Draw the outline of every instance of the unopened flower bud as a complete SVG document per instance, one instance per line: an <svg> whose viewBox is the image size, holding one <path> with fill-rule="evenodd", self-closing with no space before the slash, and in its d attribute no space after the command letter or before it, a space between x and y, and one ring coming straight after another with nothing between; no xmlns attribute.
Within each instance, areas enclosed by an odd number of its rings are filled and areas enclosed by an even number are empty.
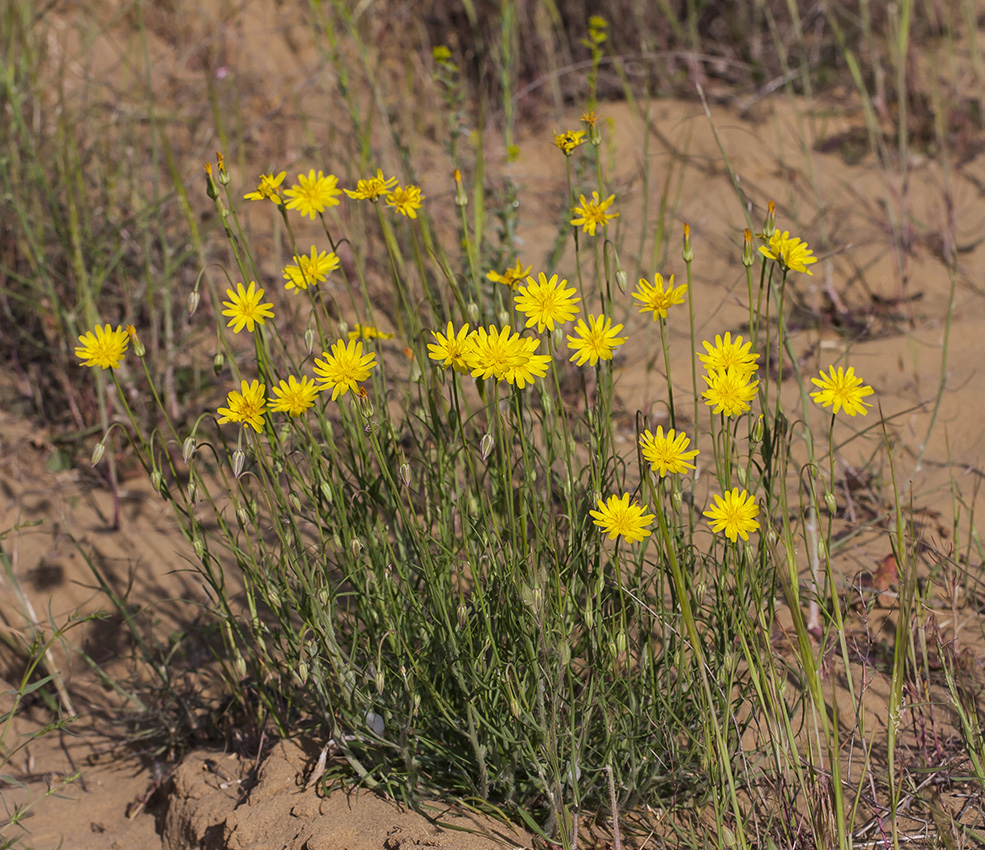
<svg viewBox="0 0 985 850"><path fill-rule="evenodd" d="M320 491L323 498L328 505L332 505L333 501L333 492L329 481L324 479L320 483Z"/></svg>
<svg viewBox="0 0 985 850"><path fill-rule="evenodd" d="M497 314L497 320L500 327L504 327L509 324L511 320L510 315L507 311L503 310Z"/></svg>
<svg viewBox="0 0 985 850"><path fill-rule="evenodd" d="M764 433L763 415L761 414L753 423L750 434L750 438L753 443L758 443L762 441Z"/></svg>
<svg viewBox="0 0 985 850"><path fill-rule="evenodd" d="M220 375L224 366L224 354L220 351L215 354L213 361L213 369L216 376Z"/></svg>
<svg viewBox="0 0 985 850"><path fill-rule="evenodd" d="M837 516L837 503L834 494L830 491L826 491L824 494L824 501L828 511L831 516Z"/></svg>
<svg viewBox="0 0 985 850"><path fill-rule="evenodd" d="M321 588L318 592L316 597L319 603L323 607L327 607L330 599L330 595L327 588Z"/></svg>
<svg viewBox="0 0 985 850"><path fill-rule="evenodd" d="M155 490L160 491L163 482L163 478L162 474L159 469L154 469L152 472L150 477L151 483Z"/></svg>
<svg viewBox="0 0 985 850"><path fill-rule="evenodd" d="M338 323L338 328L340 336L344 338L348 336L349 331L349 327L348 323L344 319L340 319ZM327 357L329 352L324 352L323 356Z"/></svg>
<svg viewBox="0 0 985 850"><path fill-rule="evenodd" d="M201 560L203 559L205 552L205 547L204 542L200 537L196 537L193 542L193 548L198 559Z"/></svg>
<svg viewBox="0 0 985 850"><path fill-rule="evenodd" d="M467 607L464 603L458 605L456 613L459 629L463 631L466 629L468 622L468 611Z"/></svg>
<svg viewBox="0 0 985 850"><path fill-rule="evenodd" d="M744 232L744 240L742 252L742 264L747 267L752 266L754 261L753 235L750 229L746 228Z"/></svg>
<svg viewBox="0 0 985 850"><path fill-rule="evenodd" d="M139 358L143 358L146 354L146 350L137 333L135 326L129 323L126 327L126 331L133 347L134 354Z"/></svg>
<svg viewBox="0 0 985 850"><path fill-rule="evenodd" d="M100 441L94 446L91 457L91 465L94 466L98 465L105 453L105 438Z"/></svg>
<svg viewBox="0 0 985 850"><path fill-rule="evenodd" d="M479 321L479 306L474 302L470 301L466 307L467 316L471 325L478 325Z"/></svg>
<svg viewBox="0 0 985 850"><path fill-rule="evenodd" d="M302 685L306 684L309 673L309 669L307 663L303 660L299 662L297 669L297 678Z"/></svg>
<svg viewBox="0 0 985 850"><path fill-rule="evenodd" d="M350 548L353 558L357 558L363 549L363 545L358 538L353 538L350 544Z"/></svg>
<svg viewBox="0 0 985 850"><path fill-rule="evenodd" d="M246 461L246 453L239 449L238 449L233 452L232 459L232 467L234 478L238 479L242 475Z"/></svg>
<svg viewBox="0 0 985 850"><path fill-rule="evenodd" d="M411 471L409 463L402 463L399 467L399 475L401 480L405 487L409 487L411 480Z"/></svg>
<svg viewBox="0 0 985 850"><path fill-rule="evenodd" d="M241 655L238 655L234 662L234 670L237 676L241 680L247 677L247 666L245 661Z"/></svg>
<svg viewBox="0 0 985 850"><path fill-rule="evenodd" d="M217 179L220 184L224 185L228 185L231 179L225 167L224 160L222 153L217 151L216 153L217 163Z"/></svg>
<svg viewBox="0 0 985 850"><path fill-rule="evenodd" d="M676 490L671 493L671 501L673 506L676 511L680 512L682 505L683 499L683 495L680 490Z"/></svg>
<svg viewBox="0 0 985 850"><path fill-rule="evenodd" d="M768 243L776 229L775 224L775 202L771 200L768 204L768 210L765 222L763 228L762 236Z"/></svg>
<svg viewBox="0 0 985 850"><path fill-rule="evenodd" d="M269 604L272 608L276 608L280 607L281 599L279 594L275 588L271 587L268 590L268 600Z"/></svg>
<svg viewBox="0 0 985 850"><path fill-rule="evenodd" d="M183 441L182 452L182 456L185 463L189 463L197 448L197 444L194 436L189 436Z"/></svg>
<svg viewBox="0 0 985 850"><path fill-rule="evenodd" d="M620 629L616 637L616 648L619 654L625 654L628 647L628 637L626 632L624 629Z"/></svg>
<svg viewBox="0 0 985 850"><path fill-rule="evenodd" d="M296 493L291 493L289 496L289 502L293 511L296 513L300 513L301 509L301 501Z"/></svg>
<svg viewBox="0 0 985 850"><path fill-rule="evenodd" d="M465 192L461 174L459 170L455 169L453 173L453 177L456 185L456 192L455 203L460 207L465 207L468 203L468 198Z"/></svg>
<svg viewBox="0 0 985 850"><path fill-rule="evenodd" d="M204 167L206 173L207 183L206 191L207 195L211 200L215 200L218 196L218 192L213 178L212 163L206 163Z"/></svg>
<svg viewBox="0 0 985 850"><path fill-rule="evenodd" d="M306 350L309 355L313 352L316 339L316 335L313 328L307 328L304 333L303 337Z"/></svg>
<svg viewBox="0 0 985 850"><path fill-rule="evenodd" d="M511 695L509 699L509 705L511 713L514 717L514 718L519 719L521 716L521 711L520 706L518 701L515 697Z"/></svg>
<svg viewBox="0 0 985 850"><path fill-rule="evenodd" d="M626 294L628 286L628 275L622 268L618 268L615 273L615 278L616 284L620 292L624 295Z"/></svg>
<svg viewBox="0 0 985 850"><path fill-rule="evenodd" d="M568 641L562 639L558 648L559 658L563 666L567 666L570 662L571 658L571 649Z"/></svg>
<svg viewBox="0 0 985 850"><path fill-rule="evenodd" d="M376 686L378 694L382 694L384 690L385 686L385 676L383 670L378 670L376 674L375 681Z"/></svg>
<svg viewBox="0 0 985 850"><path fill-rule="evenodd" d="M769 527L766 533L766 537L767 543L771 550L773 548L777 545L779 538L777 532L771 527Z"/></svg>
<svg viewBox="0 0 985 850"><path fill-rule="evenodd" d="M586 628L590 630L594 627L594 608L590 602L585 609L584 615Z"/></svg>
<svg viewBox="0 0 985 850"><path fill-rule="evenodd" d="M197 502L198 496L198 483L193 479L189 481L187 488L187 497L189 502L193 505Z"/></svg>
<svg viewBox="0 0 985 850"><path fill-rule="evenodd" d="M482 438L480 442L480 450L481 458L484 462L491 452L494 444L494 439L491 434L487 433Z"/></svg>
<svg viewBox="0 0 985 850"><path fill-rule="evenodd" d="M736 473L740 484L743 488L747 488L747 473L746 468L740 465L736 469Z"/></svg>
<svg viewBox="0 0 985 850"><path fill-rule="evenodd" d="M250 521L249 513L247 509L244 505L240 505L236 510L237 517L241 527L245 527L249 525Z"/></svg>
<svg viewBox="0 0 985 850"><path fill-rule="evenodd" d="M187 305L188 317L191 318L197 310L199 306L201 297L198 288L189 293L187 300Z"/></svg>
<svg viewBox="0 0 985 850"><path fill-rule="evenodd" d="M690 239L690 229L689 225L685 223L683 226L683 239L684 243L682 256L686 264L694 260L694 254Z"/></svg>

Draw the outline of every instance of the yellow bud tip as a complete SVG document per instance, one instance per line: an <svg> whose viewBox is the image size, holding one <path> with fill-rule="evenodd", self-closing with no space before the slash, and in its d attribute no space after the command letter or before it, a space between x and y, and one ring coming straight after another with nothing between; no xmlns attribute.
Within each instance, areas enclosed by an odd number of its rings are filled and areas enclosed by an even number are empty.
<svg viewBox="0 0 985 850"><path fill-rule="evenodd" d="M683 226L684 238L688 240L690 233L690 229L689 225L685 223Z"/></svg>
<svg viewBox="0 0 985 850"><path fill-rule="evenodd" d="M128 324L126 327L126 331L131 341L136 338L136 330L134 324Z"/></svg>
<svg viewBox="0 0 985 850"><path fill-rule="evenodd" d="M207 162L204 166L205 171L209 177L211 177L213 173L211 163Z"/></svg>
<svg viewBox="0 0 985 850"><path fill-rule="evenodd" d="M461 184L461 174L459 170L455 168L453 175L454 180L457 184Z"/></svg>
<svg viewBox="0 0 985 850"><path fill-rule="evenodd" d="M753 235L750 229L746 228L744 232L744 239L747 244L752 242Z"/></svg>
<svg viewBox="0 0 985 850"><path fill-rule="evenodd" d="M775 211L775 202L771 200L768 204L768 211L770 215L774 215Z"/></svg>

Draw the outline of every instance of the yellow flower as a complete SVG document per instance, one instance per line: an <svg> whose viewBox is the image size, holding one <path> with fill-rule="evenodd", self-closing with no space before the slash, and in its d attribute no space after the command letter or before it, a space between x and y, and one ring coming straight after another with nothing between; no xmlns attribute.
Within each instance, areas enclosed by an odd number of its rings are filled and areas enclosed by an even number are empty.
<svg viewBox="0 0 985 850"><path fill-rule="evenodd" d="M522 280L528 275L531 270L532 266L523 267L521 261L518 259L515 267L506 269L503 274L492 271L488 272L486 276L488 280L515 288L518 282Z"/></svg>
<svg viewBox="0 0 985 850"><path fill-rule="evenodd" d="M388 195L397 183L397 177L384 178L382 170L378 169L376 177L358 180L356 190L344 189L345 193L351 198L359 200L369 200L373 202L378 202L379 198Z"/></svg>
<svg viewBox="0 0 985 850"><path fill-rule="evenodd" d="M754 499L744 490L735 487L730 491L726 491L723 497L716 494L713 498L715 504L702 514L709 518L709 523L715 533L724 531L727 538L734 542L740 537L747 542L750 532L759 529L759 523L755 518L758 514L759 508Z"/></svg>
<svg viewBox="0 0 985 850"><path fill-rule="evenodd" d="M628 491L621 497L613 495L606 501L599 499L597 503L598 511L590 511L594 523L612 540L620 535L631 543L640 542L652 533L648 527L655 517L655 514L645 514L647 506L640 507L635 501L630 504Z"/></svg>
<svg viewBox="0 0 985 850"><path fill-rule="evenodd" d="M585 131L579 130L553 134L555 144L567 157L571 156L574 150L585 142Z"/></svg>
<svg viewBox="0 0 985 850"><path fill-rule="evenodd" d="M331 347L331 353L323 351L324 360L315 358L313 370L320 380L322 389L332 388L332 401L350 390L357 390L357 383L367 379L376 363L376 353L362 355L362 341L349 340L347 344L340 339Z"/></svg>
<svg viewBox="0 0 985 850"><path fill-rule="evenodd" d="M386 198L387 205L395 208L397 212L412 219L417 219L417 211L422 205L422 201L426 196L421 195L421 187L413 185L409 185L405 187L395 187Z"/></svg>
<svg viewBox="0 0 985 850"><path fill-rule="evenodd" d="M695 465L689 462L699 454L698 450L687 451L690 440L683 432L677 433L671 428L665 436L662 427L658 426L655 436L648 430L644 431L639 440L643 456L651 465L651 470L658 473L662 477L669 473L686 473L687 469L694 469Z"/></svg>
<svg viewBox="0 0 985 850"><path fill-rule="evenodd" d="M597 123L598 119L594 110L583 113L580 117L580 121L591 127L595 127Z"/></svg>
<svg viewBox="0 0 985 850"><path fill-rule="evenodd" d="M329 273L339 267L340 261L338 257L334 252L319 251L312 245L310 255L294 255L295 265L286 266L283 271L283 276L286 280L285 289L297 291L306 290L309 285L315 285L325 281Z"/></svg>
<svg viewBox="0 0 985 850"><path fill-rule="evenodd" d="M520 286L514 300L517 309L527 317L526 327L536 326L538 334L546 329L553 332L555 328L555 322L562 324L571 320L577 313L576 305L581 299L575 295L575 288L566 289L567 280L562 279L558 284L558 275L554 275L548 280L545 274L540 272L536 281L531 277L527 277L528 287Z"/></svg>
<svg viewBox="0 0 985 850"><path fill-rule="evenodd" d="M392 333L388 333L378 330L375 326L369 325L364 326L358 323L356 323L353 329L348 331L348 339L352 340L357 339L364 339L368 340L377 339L389 340L396 336Z"/></svg>
<svg viewBox="0 0 985 850"><path fill-rule="evenodd" d="M338 196L342 193L337 187L338 181L336 176L331 174L326 177L320 169L317 173L312 168L306 177L303 173L298 175L298 182L283 193L289 200L286 205L286 209L297 209L301 215L308 216L313 220L319 214L323 213L325 209L339 204Z"/></svg>
<svg viewBox="0 0 985 850"><path fill-rule="evenodd" d="M751 340L744 343L742 336L737 336L734 342L731 338L730 332L726 332L724 339L720 335L716 335L714 348L706 341L702 341L706 354L698 353L699 358L709 373L734 368L737 374L750 375L756 371L759 354L751 352Z"/></svg>
<svg viewBox="0 0 985 850"><path fill-rule="evenodd" d="M705 404L713 407L714 415L722 412L727 416L733 416L750 410L749 402L756 394L759 379L750 382L751 373L737 370L734 366L725 370L712 372L710 376L703 376L709 388L701 395L706 399Z"/></svg>
<svg viewBox="0 0 985 850"><path fill-rule="evenodd" d="M287 381L281 380L278 386L273 387L273 393L275 397L271 402L270 407L271 412L283 412L295 417L301 415L304 411L313 406L319 391L314 381L307 376L302 376L300 383L292 374Z"/></svg>
<svg viewBox="0 0 985 850"><path fill-rule="evenodd" d="M283 171L275 176L272 174L262 174L258 186L256 190L245 195L244 198L250 200L260 200L269 199L279 206L282 202L281 198L278 193L278 188L286 176L286 172Z"/></svg>
<svg viewBox="0 0 985 850"><path fill-rule="evenodd" d="M254 380L249 384L243 379L240 391L232 390L227 395L227 407L218 407L219 418L218 423L238 422L251 427L257 432L261 432L263 425L263 415L266 409L265 386Z"/></svg>
<svg viewBox="0 0 985 850"><path fill-rule="evenodd" d="M596 316L590 314L588 326L583 319L579 319L575 329L576 337L567 336L568 348L576 353L569 359L581 366L587 361L591 366L595 366L599 359L611 361L613 349L625 342L626 338L616 336L623 327L622 323L612 327L611 319L602 315Z"/></svg>
<svg viewBox="0 0 985 850"><path fill-rule="evenodd" d="M251 282L247 291L241 282L236 284L236 290L227 289L226 294L232 300L223 302L223 306L229 308L221 312L223 316L231 317L226 326L232 327L234 332L239 333L245 325L249 332L253 334L256 324L263 325L266 318L273 318L272 303L261 303L264 293L264 289L257 289L255 282Z"/></svg>
<svg viewBox="0 0 985 850"><path fill-rule="evenodd" d="M821 389L810 394L815 402L825 407L833 407L833 415L837 414L842 407L848 415L853 417L857 414L866 415L869 405L861 400L875 392L871 387L862 384L862 379L855 375L853 367L848 367L847 372L841 367L830 366L830 375L825 374L823 370L820 371L820 378L811 378L812 382Z"/></svg>
<svg viewBox="0 0 985 850"><path fill-rule="evenodd" d="M632 297L641 303L639 312L652 312L654 322L661 318L666 318L669 307L684 303L687 290L687 284L674 288L674 275L670 276L665 291L663 277L658 272L654 277L654 282L652 286L646 279L640 278L636 292L632 293Z"/></svg>
<svg viewBox="0 0 985 850"><path fill-rule="evenodd" d="M128 342L128 332L117 326L114 331L109 323L104 326L96 324L94 331L88 331L77 339L81 345L75 349L76 356L82 361L82 365L104 369L118 367L127 350Z"/></svg>
<svg viewBox="0 0 985 850"><path fill-rule="evenodd" d="M575 226L582 226L584 231L590 235L594 236L597 227L605 227L609 220L619 216L619 213L610 214L605 212L614 201L614 195L610 195L605 201L601 201L598 191L593 191L593 201L587 201L584 195L580 195L580 204L576 206L573 211L577 216L569 223Z"/></svg>
<svg viewBox="0 0 985 850"><path fill-rule="evenodd" d="M781 232L777 230L772 233L768 246L760 246L760 253L769 258L780 263L783 268L812 275L812 272L806 267L818 261L812 250L808 248L807 243L798 238L791 238L788 231Z"/></svg>
<svg viewBox="0 0 985 850"><path fill-rule="evenodd" d="M465 361L473 377L485 379L492 377L498 381L507 379L513 369L523 366L529 360L529 355L519 337L519 333L513 333L508 324L500 330L491 325L487 330L480 326L474 333L464 356Z"/></svg>
<svg viewBox="0 0 985 850"><path fill-rule="evenodd" d="M538 338L521 338L517 347L517 363L506 372L506 380L519 389L523 389L527 383L533 383L534 377L544 377L553 357L549 355L539 355L533 353L541 343Z"/></svg>
<svg viewBox="0 0 985 850"><path fill-rule="evenodd" d="M471 370L465 359L471 344L472 335L469 324L463 325L456 333L453 323L449 321L445 335L435 331L431 331L436 342L427 345L430 359L440 362L444 368L452 367L457 371L465 373Z"/></svg>

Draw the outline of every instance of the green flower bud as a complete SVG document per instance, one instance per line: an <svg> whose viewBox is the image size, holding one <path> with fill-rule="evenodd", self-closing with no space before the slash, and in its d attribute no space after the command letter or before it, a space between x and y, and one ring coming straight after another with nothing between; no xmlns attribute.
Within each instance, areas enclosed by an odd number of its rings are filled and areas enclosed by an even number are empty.
<svg viewBox="0 0 985 850"><path fill-rule="evenodd" d="M194 436L189 436L183 441L182 452L183 461L187 464L195 453L197 446Z"/></svg>
<svg viewBox="0 0 985 850"><path fill-rule="evenodd" d="M105 438L100 441L94 446L91 457L91 465L96 467L103 458L105 451Z"/></svg>
<svg viewBox="0 0 985 850"><path fill-rule="evenodd" d="M246 453L243 451L238 449L233 452L232 459L232 468L235 479L238 479L242 474L245 466L246 458Z"/></svg>
<svg viewBox="0 0 985 850"><path fill-rule="evenodd" d="M224 354L220 351L214 355L213 362L213 370L216 376L220 375L224 366Z"/></svg>

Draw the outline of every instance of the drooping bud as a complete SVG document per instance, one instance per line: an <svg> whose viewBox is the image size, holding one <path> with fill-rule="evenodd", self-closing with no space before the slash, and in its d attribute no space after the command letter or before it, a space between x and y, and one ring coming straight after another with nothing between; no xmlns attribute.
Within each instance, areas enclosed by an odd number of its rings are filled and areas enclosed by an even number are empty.
<svg viewBox="0 0 985 850"><path fill-rule="evenodd" d="M195 289L190 292L187 298L187 305L188 317L191 318L197 310L199 306L201 298L199 290Z"/></svg>
<svg viewBox="0 0 985 850"><path fill-rule="evenodd" d="M835 495L830 491L825 491L824 498L825 504L828 511L831 516L837 516L837 505Z"/></svg>
<svg viewBox="0 0 985 850"><path fill-rule="evenodd" d="M220 375L224 366L224 354L220 351L215 354L213 361L213 369L216 376Z"/></svg>
<svg viewBox="0 0 985 850"><path fill-rule="evenodd" d="M213 171L211 163L207 162L204 166L207 182L206 194L212 200L216 200L218 193L213 177Z"/></svg>
<svg viewBox="0 0 985 850"><path fill-rule="evenodd" d="M470 324L474 326L479 324L479 306L474 302L470 301L466 307L466 311Z"/></svg>
<svg viewBox="0 0 985 850"><path fill-rule="evenodd" d="M238 479L242 474L245 466L246 458L246 453L238 448L232 455L232 468L235 479Z"/></svg>
<svg viewBox="0 0 985 850"><path fill-rule="evenodd" d="M91 457L91 465L94 466L98 465L105 453L105 438L100 441L94 446Z"/></svg>
<svg viewBox="0 0 985 850"><path fill-rule="evenodd" d="M316 335L313 328L307 328L304 334L304 344L309 355L313 352L316 339Z"/></svg>
<svg viewBox="0 0 985 850"><path fill-rule="evenodd" d="M358 538L353 538L350 544L350 548L353 558L357 558L363 549L363 545Z"/></svg>
<svg viewBox="0 0 985 850"><path fill-rule="evenodd" d="M491 452L494 445L494 439L491 434L487 433L482 438L480 442L480 450L481 458L484 462Z"/></svg>
<svg viewBox="0 0 985 850"><path fill-rule="evenodd" d="M197 444L194 436L189 436L183 441L182 456L184 461L187 465L197 449Z"/></svg>
<svg viewBox="0 0 985 850"><path fill-rule="evenodd" d="M193 548L198 559L201 560L203 559L205 552L205 547L204 542L200 537L196 537L193 542Z"/></svg>
<svg viewBox="0 0 985 850"><path fill-rule="evenodd" d="M411 477L411 471L409 463L402 463L399 467L399 475L401 480L405 487L410 487Z"/></svg>

